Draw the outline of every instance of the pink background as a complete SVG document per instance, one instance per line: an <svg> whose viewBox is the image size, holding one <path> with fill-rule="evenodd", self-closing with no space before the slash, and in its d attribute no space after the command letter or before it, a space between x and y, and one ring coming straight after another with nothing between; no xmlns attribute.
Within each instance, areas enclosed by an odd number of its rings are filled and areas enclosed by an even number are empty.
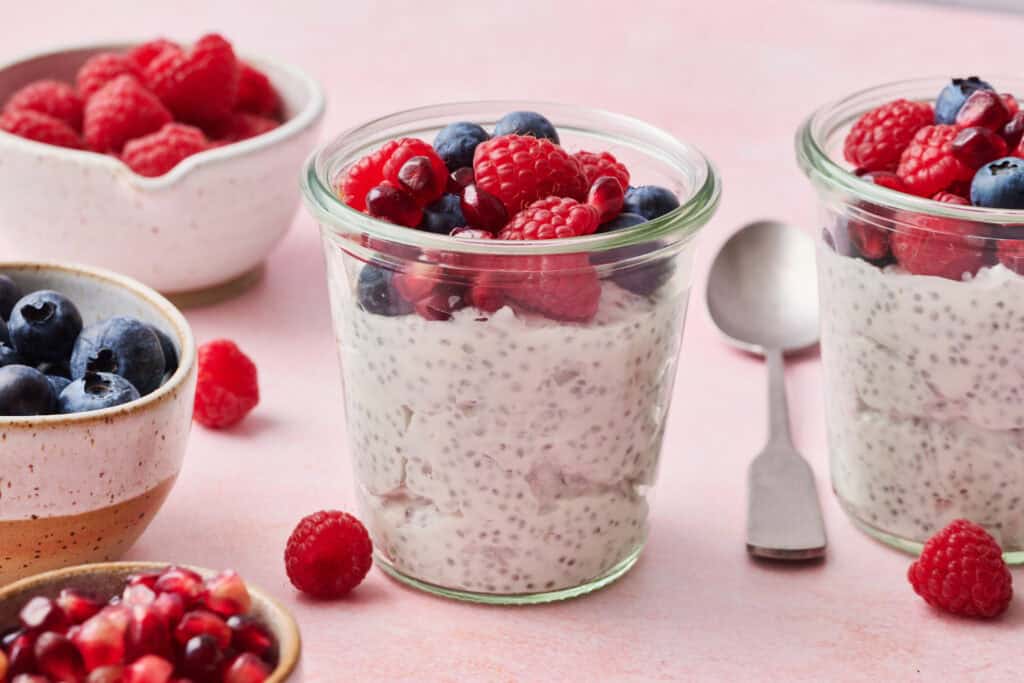
<svg viewBox="0 0 1024 683"><path fill-rule="evenodd" d="M778 217L814 229L813 196L793 161L793 133L814 107L853 90L900 77L1020 71L1023 24L1007 16L913 6L809 1L617 2L356 2L206 3L91 2L59 7L2 0L0 57L97 38L139 39L159 33L187 40L210 28L224 32L241 52L264 53L302 65L324 84L330 101L325 130L330 134L375 115L426 103L475 98L545 98L612 109L648 120L703 148L726 178L723 207L704 235L648 549L632 573L610 589L577 601L531 609L484 608L440 600L400 587L375 570L349 600L319 605L297 597L284 576L281 550L300 516L327 507L350 508L353 496L318 237L312 220L303 214L270 262L266 281L240 300L188 314L201 341L224 335L237 340L259 363L264 402L245 424L229 434L195 429L184 471L164 510L130 556L235 568L288 603L302 625L308 681L357 680L1000 680L1018 672L1024 604L996 623L969 623L936 615L913 595L903 576L910 559L866 539L844 518L828 490L819 365L813 357L790 366L789 386L796 441L816 466L831 544L826 564L800 568L761 566L748 561L743 548L745 466L764 436L763 367L719 343L703 308L702 282L710 257L732 229L755 218Z"/></svg>

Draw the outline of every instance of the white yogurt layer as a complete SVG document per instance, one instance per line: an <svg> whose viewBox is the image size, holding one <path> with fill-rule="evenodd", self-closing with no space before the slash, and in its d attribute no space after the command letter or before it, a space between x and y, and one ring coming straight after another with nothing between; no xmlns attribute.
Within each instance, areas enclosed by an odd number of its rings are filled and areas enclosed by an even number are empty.
<svg viewBox="0 0 1024 683"><path fill-rule="evenodd" d="M653 482L672 389L686 303L684 293L655 302L605 282L596 319L586 325L554 322L540 317L519 318L507 307L481 321L481 312L470 308L456 312L451 321L429 322L416 315L387 317L365 313L353 301L342 263L332 263L331 278L344 381L347 421L363 517L378 549L399 570L418 579L452 589L503 594L556 590L584 584L608 572L640 548L647 532L648 491Z"/></svg>
<svg viewBox="0 0 1024 683"><path fill-rule="evenodd" d="M1024 352L1024 279L1001 265L983 269L974 279L962 282L910 274L893 265L882 270L862 260L840 256L823 245L818 249L823 358L833 486L848 510L861 521L906 540L923 541L954 518L963 517L986 526L1008 551L1024 549Z"/></svg>

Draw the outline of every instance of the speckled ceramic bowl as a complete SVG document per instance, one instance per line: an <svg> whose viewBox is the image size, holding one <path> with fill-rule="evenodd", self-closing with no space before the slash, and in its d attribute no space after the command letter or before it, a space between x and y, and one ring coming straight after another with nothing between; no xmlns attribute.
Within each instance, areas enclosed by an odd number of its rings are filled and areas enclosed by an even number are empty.
<svg viewBox="0 0 1024 683"><path fill-rule="evenodd" d="M0 252L9 258L82 262L127 274L180 301L207 299L238 290L238 282L250 281L290 226L301 196L295 179L309 150L315 145L325 100L317 83L298 69L267 60L245 57L269 76L282 98L286 120L279 128L260 136L191 156L162 177L140 177L114 157L37 143L0 131ZM127 49L126 45L99 44L29 56L0 67L0 104L23 85L41 77L72 81L77 70L93 53Z"/></svg>
<svg viewBox="0 0 1024 683"><path fill-rule="evenodd" d="M0 585L34 573L80 563L116 559L127 550L149 524L170 491L180 469L190 428L196 377L195 344L187 321L172 304L154 291L126 277L91 268L51 264L0 263L0 274L7 274L26 291L47 288L61 292L76 302L86 325L117 314L133 316L160 327L176 342L180 357L178 370L158 389L135 402L89 413L30 417L0 417Z"/></svg>
<svg viewBox="0 0 1024 683"><path fill-rule="evenodd" d="M0 633L18 622L17 614L26 601L37 594L54 598L65 586L80 589L99 597L109 597L120 591L126 578L133 574L157 571L167 567L167 563L143 562L115 562L71 567L30 577L0 589ZM279 603L262 591L248 584L253 604L251 614L270 630L278 644L278 665L265 683L297 683L302 680L300 660L301 644L300 634L295 620ZM213 574L213 570L190 567L205 577Z"/></svg>

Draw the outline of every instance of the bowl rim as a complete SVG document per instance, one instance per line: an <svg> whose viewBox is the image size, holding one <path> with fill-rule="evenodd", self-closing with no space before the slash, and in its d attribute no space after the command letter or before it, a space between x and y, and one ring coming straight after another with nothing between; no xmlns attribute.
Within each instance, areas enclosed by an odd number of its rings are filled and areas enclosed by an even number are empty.
<svg viewBox="0 0 1024 683"><path fill-rule="evenodd" d="M156 404L165 400L185 385L195 368L197 356L195 339L190 325L182 312L165 297L153 289L130 277L105 269L89 266L56 262L0 261L0 273L29 270L42 271L62 271L78 277L98 280L130 292L139 297L161 314L174 327L180 343L178 368L161 386L144 396L128 403L99 410L79 413L30 416L0 416L0 430L14 428L37 429L41 426L66 424L75 425L99 422L108 422L113 419L143 411Z"/></svg>
<svg viewBox="0 0 1024 683"><path fill-rule="evenodd" d="M0 601L11 599L14 594L30 591L36 585L75 576L103 573L128 573L161 570L174 566L185 568L196 572L205 578L217 574L216 570L190 565L156 561L117 561L71 566L32 575L0 587ZM283 622L285 632L281 634L274 633L278 640L279 660L277 666L266 680L266 683L282 683L296 671L301 653L301 634L294 616L275 598L266 592L246 581L246 586L251 596L278 614Z"/></svg>
<svg viewBox="0 0 1024 683"><path fill-rule="evenodd" d="M51 157L90 164L118 175L140 190L157 191L174 185L193 172L205 166L258 152L295 137L315 125L323 116L326 105L325 93L319 83L303 70L291 64L267 57L256 57L247 55L238 55L244 61L269 67L286 75L302 85L309 97L305 107L275 129L249 139L214 148L189 156L165 174L157 177L145 177L133 172L119 158L87 150L70 149L26 139L0 130L0 141L37 152L44 149ZM0 63L0 73L29 61L76 51L130 48L138 43L112 41L84 43L34 51Z"/></svg>

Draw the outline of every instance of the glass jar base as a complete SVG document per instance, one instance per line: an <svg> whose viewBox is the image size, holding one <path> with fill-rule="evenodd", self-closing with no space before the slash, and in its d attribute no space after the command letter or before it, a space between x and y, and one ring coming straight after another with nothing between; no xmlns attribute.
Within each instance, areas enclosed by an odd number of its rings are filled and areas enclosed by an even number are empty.
<svg viewBox="0 0 1024 683"><path fill-rule="evenodd" d="M839 498L840 504L846 514L858 529L875 540L908 554L918 556L923 548L923 543L897 536L882 530L861 519ZM1004 561L1009 565L1024 565L1024 550L1003 552Z"/></svg>
<svg viewBox="0 0 1024 683"><path fill-rule="evenodd" d="M406 585L437 596L474 603L494 605L528 605L548 603L579 597L598 590L612 584L627 573L636 563L643 548L643 544L623 560L601 576L587 583L569 588L536 593L500 594L471 592L448 588L422 581L406 574L397 569L384 557L378 552L374 553L374 564L392 578Z"/></svg>

